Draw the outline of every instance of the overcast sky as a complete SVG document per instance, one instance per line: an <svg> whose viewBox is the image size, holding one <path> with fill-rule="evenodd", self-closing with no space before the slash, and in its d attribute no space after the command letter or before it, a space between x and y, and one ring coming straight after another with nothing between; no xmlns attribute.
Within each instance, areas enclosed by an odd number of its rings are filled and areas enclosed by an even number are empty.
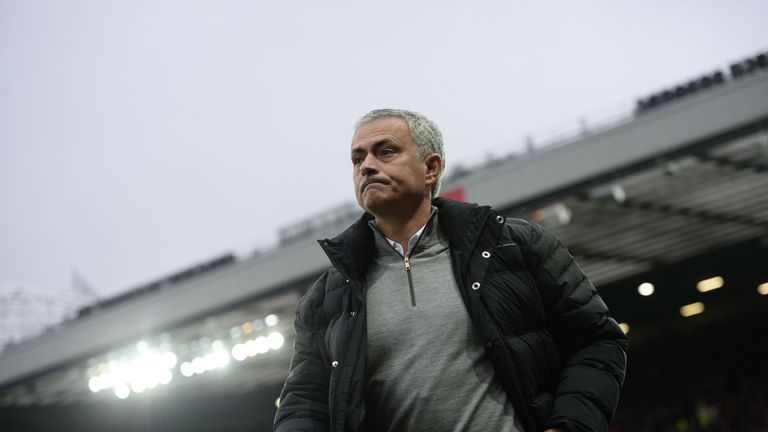
<svg viewBox="0 0 768 432"><path fill-rule="evenodd" d="M229 250L245 251L274 239L277 228L353 199L349 145L354 121L373 107L403 107L424 113L441 125L446 141L447 167L514 150L522 137L574 124L580 116L630 107L636 99L768 49L768 1L412 1L400 2L346 1L166 0L0 0L0 287L21 283L53 291L69 289L74 268L103 296L110 296Z"/></svg>

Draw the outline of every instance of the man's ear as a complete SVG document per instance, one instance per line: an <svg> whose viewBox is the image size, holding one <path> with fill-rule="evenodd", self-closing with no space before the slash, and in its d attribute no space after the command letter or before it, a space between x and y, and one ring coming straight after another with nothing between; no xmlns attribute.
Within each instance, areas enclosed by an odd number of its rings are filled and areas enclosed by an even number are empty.
<svg viewBox="0 0 768 432"><path fill-rule="evenodd" d="M437 153L432 153L425 158L425 164L427 169L425 179L428 185L430 186L436 182L439 176L442 171L443 165L442 158Z"/></svg>

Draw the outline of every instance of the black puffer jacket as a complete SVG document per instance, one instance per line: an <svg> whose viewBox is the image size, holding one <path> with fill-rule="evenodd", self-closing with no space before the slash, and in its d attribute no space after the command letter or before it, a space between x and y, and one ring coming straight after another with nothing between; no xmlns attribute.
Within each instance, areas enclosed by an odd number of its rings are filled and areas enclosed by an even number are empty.
<svg viewBox="0 0 768 432"><path fill-rule="evenodd" d="M439 208L439 223L450 241L453 272L472 321L488 353L496 373L507 393L526 432L539 432L548 427L558 427L566 431L605 431L616 407L625 372L627 340L594 288L559 241L540 227L521 220L509 219L489 208L437 198L433 204ZM338 237L320 242L333 266L314 283L299 304L295 319L295 350L274 425L276 431L360 431L365 412L364 394L366 357L366 317L364 280L374 247L373 233L367 223L372 217L366 214Z"/></svg>

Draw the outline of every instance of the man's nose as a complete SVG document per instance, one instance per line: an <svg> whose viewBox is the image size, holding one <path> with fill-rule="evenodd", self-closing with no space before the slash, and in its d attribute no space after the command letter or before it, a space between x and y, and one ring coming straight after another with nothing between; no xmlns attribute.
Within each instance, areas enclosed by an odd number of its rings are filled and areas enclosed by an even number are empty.
<svg viewBox="0 0 768 432"><path fill-rule="evenodd" d="M375 156L369 153L362 161L359 168L361 173L366 176L372 175L378 173L378 171Z"/></svg>

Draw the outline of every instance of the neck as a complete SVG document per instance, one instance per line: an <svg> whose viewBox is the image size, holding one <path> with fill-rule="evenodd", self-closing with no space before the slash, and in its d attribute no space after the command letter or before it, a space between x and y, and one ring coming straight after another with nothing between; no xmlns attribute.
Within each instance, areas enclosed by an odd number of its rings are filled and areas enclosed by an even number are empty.
<svg viewBox="0 0 768 432"><path fill-rule="evenodd" d="M432 212L431 204L431 200L424 200L415 208L408 212L397 215L375 215L375 222L380 231L387 237L399 243L407 253L408 242L413 235L428 222Z"/></svg>

